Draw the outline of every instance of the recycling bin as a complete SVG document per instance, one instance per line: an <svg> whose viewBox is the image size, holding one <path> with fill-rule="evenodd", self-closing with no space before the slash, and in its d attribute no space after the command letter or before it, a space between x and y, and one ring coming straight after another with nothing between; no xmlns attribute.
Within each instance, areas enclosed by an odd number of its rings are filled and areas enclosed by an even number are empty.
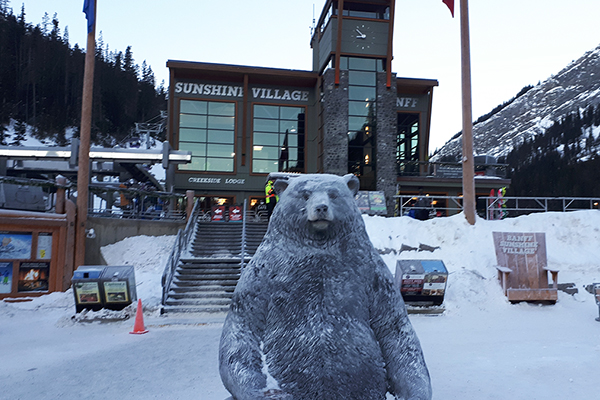
<svg viewBox="0 0 600 400"><path fill-rule="evenodd" d="M406 304L416 306L438 306L443 303L446 287L448 272L442 260L397 260L395 278L395 283L399 288L404 300Z"/></svg>
<svg viewBox="0 0 600 400"><path fill-rule="evenodd" d="M73 290L75 298L76 312L80 312L85 309L90 310L97 311L103 308L114 310L120 310L137 300L134 266L80 266L74 273L72 280Z"/></svg>
<svg viewBox="0 0 600 400"><path fill-rule="evenodd" d="M134 266L106 266L100 276L101 287L104 300L104 308L114 310L121 310L137 299Z"/></svg>
<svg viewBox="0 0 600 400"><path fill-rule="evenodd" d="M73 292L75 297L76 312L80 312L85 309L97 311L103 308L104 306L103 298L101 294L100 277L105 267L101 266L80 266L74 273L72 279Z"/></svg>

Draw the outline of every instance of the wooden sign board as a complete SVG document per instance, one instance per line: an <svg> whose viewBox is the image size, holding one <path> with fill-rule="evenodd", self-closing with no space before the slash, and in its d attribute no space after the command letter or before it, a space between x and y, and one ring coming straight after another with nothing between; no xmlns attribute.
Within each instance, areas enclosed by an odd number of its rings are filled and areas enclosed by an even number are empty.
<svg viewBox="0 0 600 400"><path fill-rule="evenodd" d="M543 300L556 301L557 297L556 288L548 288L548 274L550 270L547 265L547 257L545 237L545 233L536 232L532 233L498 232L492 232L500 277L506 294L511 301L530 301ZM556 271L552 271L554 280Z"/></svg>

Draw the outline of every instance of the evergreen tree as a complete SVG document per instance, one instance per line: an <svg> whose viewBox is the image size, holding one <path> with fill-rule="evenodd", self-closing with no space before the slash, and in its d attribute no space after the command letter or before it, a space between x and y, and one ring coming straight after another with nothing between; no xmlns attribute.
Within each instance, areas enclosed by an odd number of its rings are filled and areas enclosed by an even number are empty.
<svg viewBox="0 0 600 400"><path fill-rule="evenodd" d="M14 128L15 130L13 139L10 145L17 146L22 146L22 140L23 142L26 138L26 131L27 127L25 123L21 121L17 121L15 124Z"/></svg>

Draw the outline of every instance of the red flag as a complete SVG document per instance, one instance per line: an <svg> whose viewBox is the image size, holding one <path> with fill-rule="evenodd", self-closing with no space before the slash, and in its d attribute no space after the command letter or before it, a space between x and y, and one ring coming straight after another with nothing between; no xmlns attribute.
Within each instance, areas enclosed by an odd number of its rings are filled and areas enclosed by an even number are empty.
<svg viewBox="0 0 600 400"><path fill-rule="evenodd" d="M454 16L454 0L442 0L448 7L451 12L453 18Z"/></svg>

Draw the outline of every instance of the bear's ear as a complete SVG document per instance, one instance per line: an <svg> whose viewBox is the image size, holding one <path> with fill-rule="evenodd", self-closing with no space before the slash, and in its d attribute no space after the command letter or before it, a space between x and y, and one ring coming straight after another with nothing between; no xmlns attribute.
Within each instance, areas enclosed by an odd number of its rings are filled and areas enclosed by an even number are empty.
<svg viewBox="0 0 600 400"><path fill-rule="evenodd" d="M276 193L279 196L286 190L289 185L289 183L287 179L277 179L274 184L273 186Z"/></svg>
<svg viewBox="0 0 600 400"><path fill-rule="evenodd" d="M348 187L354 196L359 190L360 186L360 182L358 178L353 174L348 174L343 176L343 178L346 182Z"/></svg>

